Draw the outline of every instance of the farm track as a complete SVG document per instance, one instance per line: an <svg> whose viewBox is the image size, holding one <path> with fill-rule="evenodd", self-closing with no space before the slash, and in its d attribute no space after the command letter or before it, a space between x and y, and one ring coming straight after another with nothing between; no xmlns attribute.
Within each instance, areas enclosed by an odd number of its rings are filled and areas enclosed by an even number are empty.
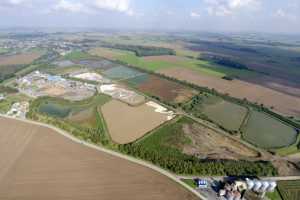
<svg viewBox="0 0 300 200"><path fill-rule="evenodd" d="M120 158L145 167L153 170L167 177L173 181L179 184L199 198L205 200L206 200L206 198L179 180L178 179L175 175L149 163L129 156L124 155L114 151L106 149L105 148L94 145L76 138L64 131L53 126L46 124L29 120L23 119L17 119L2 115L0 115L0 117L19 121L24 122L46 128L48 128L56 132L70 140L74 142L104 153L105 153L114 157Z"/></svg>

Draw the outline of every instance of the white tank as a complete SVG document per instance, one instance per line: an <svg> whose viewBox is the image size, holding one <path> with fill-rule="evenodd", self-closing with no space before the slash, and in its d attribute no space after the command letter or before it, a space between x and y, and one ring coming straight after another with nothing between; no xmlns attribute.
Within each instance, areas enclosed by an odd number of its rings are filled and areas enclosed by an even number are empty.
<svg viewBox="0 0 300 200"><path fill-rule="evenodd" d="M254 186L254 182L252 180L248 179L246 179L247 188L248 190L252 190Z"/></svg>
<svg viewBox="0 0 300 200"><path fill-rule="evenodd" d="M268 181L264 181L263 180L262 185L260 189L262 192L265 192L269 186L270 185Z"/></svg>
<svg viewBox="0 0 300 200"><path fill-rule="evenodd" d="M268 192L273 192L277 185L275 181L273 181L269 183L269 187L267 189Z"/></svg>
<svg viewBox="0 0 300 200"><path fill-rule="evenodd" d="M260 189L262 185L263 184L259 181L255 181L254 184L253 190L258 192Z"/></svg>

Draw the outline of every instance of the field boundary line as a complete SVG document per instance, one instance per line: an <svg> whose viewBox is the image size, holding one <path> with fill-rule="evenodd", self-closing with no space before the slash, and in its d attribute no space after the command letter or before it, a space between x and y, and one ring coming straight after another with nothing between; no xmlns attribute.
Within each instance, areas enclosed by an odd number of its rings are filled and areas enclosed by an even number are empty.
<svg viewBox="0 0 300 200"><path fill-rule="evenodd" d="M14 120L32 124L44 127L53 130L59 134L74 142L85 146L108 154L134 163L148 168L153 170L167 177L180 185L198 197L203 200L207 200L207 198L202 195L198 192L187 185L178 179L177 176L169 172L154 165L136 158L119 153L90 143L86 142L75 137L67 132L63 130L48 124L43 123L26 119L20 119L0 114L0 118L1 117Z"/></svg>

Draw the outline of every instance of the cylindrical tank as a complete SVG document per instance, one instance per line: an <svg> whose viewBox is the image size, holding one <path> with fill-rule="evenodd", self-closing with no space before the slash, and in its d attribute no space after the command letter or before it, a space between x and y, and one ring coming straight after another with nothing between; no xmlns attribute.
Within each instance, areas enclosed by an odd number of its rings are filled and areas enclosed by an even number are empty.
<svg viewBox="0 0 300 200"><path fill-rule="evenodd" d="M252 190L254 186L254 182L252 180L248 179L246 180L247 188L248 190Z"/></svg>
<svg viewBox="0 0 300 200"><path fill-rule="evenodd" d="M262 192L265 192L269 186L270 185L268 181L264 181L263 180L262 185L260 189Z"/></svg>
<svg viewBox="0 0 300 200"><path fill-rule="evenodd" d="M253 190L258 192L260 189L262 185L261 181L255 181L254 184Z"/></svg>
<svg viewBox="0 0 300 200"><path fill-rule="evenodd" d="M269 192L275 191L273 190L275 189L277 185L275 181L273 181L269 183L269 187L267 189L268 193Z"/></svg>

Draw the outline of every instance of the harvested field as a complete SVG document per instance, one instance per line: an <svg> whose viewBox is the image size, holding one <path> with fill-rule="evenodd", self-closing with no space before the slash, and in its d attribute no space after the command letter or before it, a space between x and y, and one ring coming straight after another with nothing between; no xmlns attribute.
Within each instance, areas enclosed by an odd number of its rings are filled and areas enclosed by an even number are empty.
<svg viewBox="0 0 300 200"><path fill-rule="evenodd" d="M181 200L194 200L199 199L177 184L164 176L150 169L87 147L74 142L62 136L50 129L10 119L0 118L0 128L5 126L5 131L1 128L0 133L0 199L49 200L63 200L67 199L78 200L84 199L95 200L113 200L117 199L128 200L136 199L155 200L164 200L168 199Z"/></svg>
<svg viewBox="0 0 300 200"><path fill-rule="evenodd" d="M269 107L273 106L275 111L288 115L296 116L300 116L300 98L279 92L259 85L253 84L238 80L229 81L221 79L216 77L205 75L198 73L193 70L181 68L171 68L162 70L159 72L168 76L177 78L178 79L188 81L197 85L205 87L213 88L221 92L230 94L232 96L239 98L246 98L252 102L256 102L261 103Z"/></svg>
<svg viewBox="0 0 300 200"><path fill-rule="evenodd" d="M244 131L243 138L247 141L255 145L266 149L279 148L286 147L291 145L296 142L297 138L297 133L295 129L284 124L279 121L264 114L260 112L255 111L251 111L250 116Z"/></svg>
<svg viewBox="0 0 300 200"><path fill-rule="evenodd" d="M11 56L0 56L0 66L13 65L18 65L29 64L33 62L33 61L37 59L42 55L39 53L33 52L31 53L24 53Z"/></svg>
<svg viewBox="0 0 300 200"><path fill-rule="evenodd" d="M143 92L149 95L153 95L158 97L162 99L164 101L169 101L179 103L184 102L188 100L196 94L193 90L183 86L177 83L151 75L147 75L147 76L142 75L142 76L135 77L134 79L130 79L129 78L128 83L132 85L142 92Z"/></svg>
<svg viewBox="0 0 300 200"><path fill-rule="evenodd" d="M106 122L108 126L109 132L113 141L120 144L124 144L132 142L140 138L153 129L157 127L163 123L169 120L173 117L173 112L167 112L159 108L155 108L155 105L148 104L144 104L140 106L134 107L129 106L126 104L116 100L112 100L104 105L101 109Z"/></svg>

